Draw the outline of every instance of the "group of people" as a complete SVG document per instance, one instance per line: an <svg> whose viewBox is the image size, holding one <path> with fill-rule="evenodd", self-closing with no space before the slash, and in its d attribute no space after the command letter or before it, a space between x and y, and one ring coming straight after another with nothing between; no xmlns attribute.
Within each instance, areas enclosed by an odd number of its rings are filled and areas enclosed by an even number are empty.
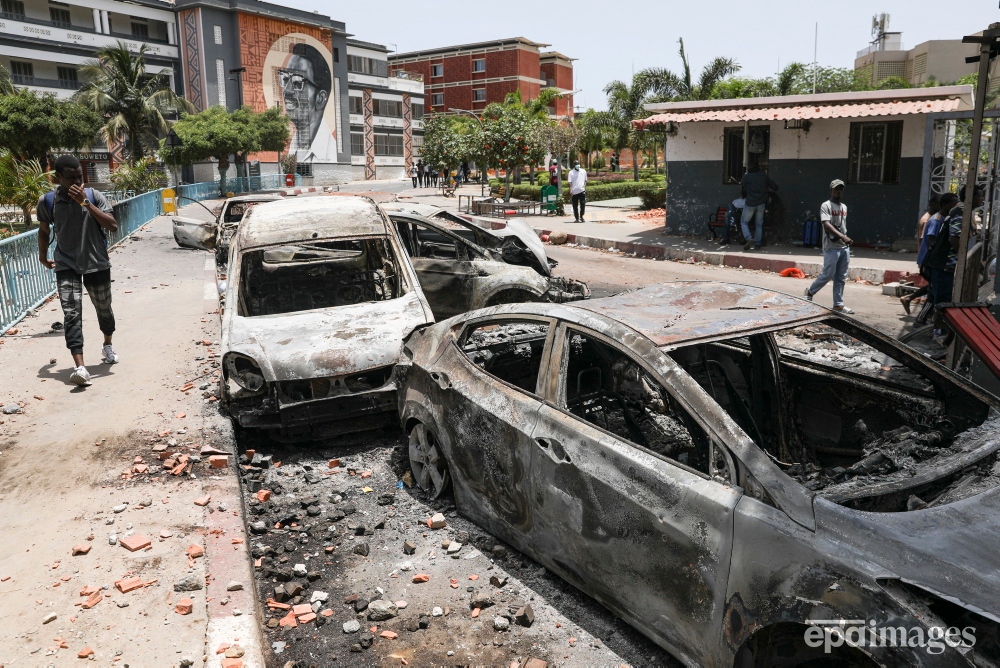
<svg viewBox="0 0 1000 668"><path fill-rule="evenodd" d="M430 165L424 164L422 160L418 160L415 164L411 165L409 172L412 182L413 188L422 187L437 187L439 183L447 183L449 178L454 178L455 185L469 182L470 169L468 163L463 163L455 170L454 174L450 175L447 169L443 168L439 170L431 168Z"/></svg>
<svg viewBox="0 0 1000 668"><path fill-rule="evenodd" d="M955 272L966 196L966 186L962 186L957 194L949 192L931 197L926 211L918 222L917 237L919 241L917 262L921 276L928 281L927 285L913 293L899 298L907 315L915 298L924 297L932 304L952 302ZM982 206L984 199L984 190L976 185L973 194L973 209ZM918 322L924 322L932 310L924 309L918 318ZM940 336L945 333L937 328L933 334Z"/></svg>

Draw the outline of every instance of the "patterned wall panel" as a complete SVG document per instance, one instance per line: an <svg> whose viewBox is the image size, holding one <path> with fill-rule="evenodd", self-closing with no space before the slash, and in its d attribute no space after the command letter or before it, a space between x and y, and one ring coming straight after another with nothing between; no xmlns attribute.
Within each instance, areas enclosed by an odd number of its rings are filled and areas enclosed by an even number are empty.
<svg viewBox="0 0 1000 668"><path fill-rule="evenodd" d="M374 126L373 121L373 101L371 89L365 88L363 91L363 107L364 129L365 155L365 176L366 180L376 180L375 155Z"/></svg>
<svg viewBox="0 0 1000 668"><path fill-rule="evenodd" d="M402 97L404 130L403 137L404 164L407 175L413 163L412 122L412 113L411 96L404 93Z"/></svg>
<svg viewBox="0 0 1000 668"><path fill-rule="evenodd" d="M204 71L204 51L202 47L202 39L200 27L201 21L201 13L200 8L180 11L181 37L181 45L186 97L198 110L206 109Z"/></svg>

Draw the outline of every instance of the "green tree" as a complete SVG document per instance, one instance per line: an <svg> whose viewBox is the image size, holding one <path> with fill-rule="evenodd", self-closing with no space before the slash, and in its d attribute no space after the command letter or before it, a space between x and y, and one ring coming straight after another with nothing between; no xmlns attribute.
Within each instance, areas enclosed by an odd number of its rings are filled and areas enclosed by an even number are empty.
<svg viewBox="0 0 1000 668"><path fill-rule="evenodd" d="M667 69L653 68L641 72L649 82L651 89L646 93L653 93L658 101L705 100L711 98L716 84L739 71L741 66L732 58L716 57L704 66L697 81L693 81L690 65L684 46L683 39L679 39L679 54L682 64L682 70L679 75Z"/></svg>
<svg viewBox="0 0 1000 668"><path fill-rule="evenodd" d="M577 116L574 122L580 130L580 136L577 145L577 149L584 154L587 168L590 169L592 165L592 157L595 152L599 153L612 145L613 138L607 127L599 122L598 112L589 108L586 112Z"/></svg>
<svg viewBox="0 0 1000 668"><path fill-rule="evenodd" d="M13 84L9 70L0 63L0 95L7 95L14 94L16 90Z"/></svg>
<svg viewBox="0 0 1000 668"><path fill-rule="evenodd" d="M15 206L21 208L23 215L23 221L26 226L32 223L31 211L37 204L39 199L52 188L49 177L52 173L44 169L39 161L34 159L19 160L8 151L2 151L0 155L0 205L7 206Z"/></svg>
<svg viewBox="0 0 1000 668"><path fill-rule="evenodd" d="M530 162L532 150L537 147L538 136L537 132L538 120L531 117L524 108L494 103L485 108L483 114L482 149L487 163L505 170L505 202L510 200L510 185L512 174Z"/></svg>
<svg viewBox="0 0 1000 668"><path fill-rule="evenodd" d="M144 193L164 187L165 175L156 169L156 160L152 157L147 157L130 164L119 165L110 176L110 181L115 191L120 192L132 191L137 194Z"/></svg>
<svg viewBox="0 0 1000 668"><path fill-rule="evenodd" d="M504 105L522 108L529 118L535 120L539 126L546 125L553 125L549 110L553 107L556 100L560 99L563 95L557 88L545 88L540 91L539 97L523 101L520 90L509 93L505 96ZM534 184L534 176L535 166L543 160L545 151L540 145L545 142L539 141L532 142L532 146L526 163L529 169L529 181ZM515 172L515 183L520 183L520 167Z"/></svg>
<svg viewBox="0 0 1000 668"><path fill-rule="evenodd" d="M168 130L167 117L179 111L194 112L194 107L189 102L178 96L169 87L169 79L162 74L150 75L145 68L146 45L141 46L137 54L133 54L123 42L119 41L115 46L104 47L98 50L96 60L88 61L81 69L87 81L75 96L82 104L102 115L105 120L101 133L109 146L116 142L124 142L126 159L131 163L141 159L156 149L158 135L165 135Z"/></svg>
<svg viewBox="0 0 1000 668"><path fill-rule="evenodd" d="M815 90L816 94L823 93L848 92L870 90L872 86L867 74L863 71L846 68L835 68L816 65L807 65L793 77L792 94L809 94L813 92L813 85L815 76Z"/></svg>
<svg viewBox="0 0 1000 668"><path fill-rule="evenodd" d="M247 177L246 164L250 153L265 151L281 152L287 145L290 138L289 120L279 107L273 107L263 112L256 112L247 106L233 111L230 115L230 121L242 127L246 133L246 142L242 150L234 153L238 177Z"/></svg>
<svg viewBox="0 0 1000 668"><path fill-rule="evenodd" d="M77 150L93 143L97 136L101 123L100 116L75 102L57 99L52 95L40 95L28 90L22 90L13 94L0 96L0 146L9 151L15 160L23 161L33 159L43 165L47 165L47 154L54 149Z"/></svg>
<svg viewBox="0 0 1000 668"><path fill-rule="evenodd" d="M450 169L460 164L464 157L475 159L476 151L474 147L476 143L481 142L481 135L477 128L474 130L457 118L437 114L425 119L424 130L424 142L420 149L420 156L424 163L434 169Z"/></svg>
<svg viewBox="0 0 1000 668"><path fill-rule="evenodd" d="M206 110L195 114L186 114L174 123L172 128L182 143L177 147L170 147L161 139L160 155L168 164L183 165L211 159L217 160L220 179L220 194L226 194L226 174L229 168L231 156L252 150L258 140L257 135L253 127L233 121L232 115L222 106L213 106Z"/></svg>

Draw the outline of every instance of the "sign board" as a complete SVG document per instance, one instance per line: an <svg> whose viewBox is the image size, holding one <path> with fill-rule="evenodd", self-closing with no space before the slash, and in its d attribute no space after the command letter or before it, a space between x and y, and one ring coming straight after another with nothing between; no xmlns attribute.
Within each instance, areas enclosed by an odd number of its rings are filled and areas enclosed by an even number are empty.
<svg viewBox="0 0 1000 668"><path fill-rule="evenodd" d="M177 212L176 193L174 189L170 188L166 188L161 191L162 203L162 210L164 214Z"/></svg>
<svg viewBox="0 0 1000 668"><path fill-rule="evenodd" d="M75 154L79 160L84 161L106 162L110 160L110 152L81 152Z"/></svg>

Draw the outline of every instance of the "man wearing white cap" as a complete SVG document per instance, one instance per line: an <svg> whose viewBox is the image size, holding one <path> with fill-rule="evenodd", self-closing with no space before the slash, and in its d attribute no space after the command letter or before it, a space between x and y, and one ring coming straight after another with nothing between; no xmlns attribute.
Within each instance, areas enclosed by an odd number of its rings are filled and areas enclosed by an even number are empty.
<svg viewBox="0 0 1000 668"><path fill-rule="evenodd" d="M841 179L834 179L830 185L830 199L823 203L821 207L820 216L824 231L822 243L824 262L823 271L805 291L806 298L811 301L815 295L829 282L833 279L833 310L849 314L855 312L843 304L843 297L850 260L850 245L854 242L847 235L846 219L847 215L847 207L841 201L845 185Z"/></svg>

